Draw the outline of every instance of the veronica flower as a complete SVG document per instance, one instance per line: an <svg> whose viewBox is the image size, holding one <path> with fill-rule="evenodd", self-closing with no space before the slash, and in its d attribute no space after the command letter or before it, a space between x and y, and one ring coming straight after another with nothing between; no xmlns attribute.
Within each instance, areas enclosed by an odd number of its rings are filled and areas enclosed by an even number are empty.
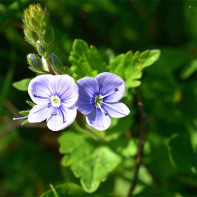
<svg viewBox="0 0 197 197"><path fill-rule="evenodd" d="M50 130L55 131L61 130L69 126L75 120L77 111L76 110L75 104L78 98L78 88L73 78L67 75L41 75L34 78L30 83L28 87L28 92L32 100L36 105L32 108L28 116L28 122L33 123L41 122L45 120L47 121L47 125Z"/></svg>
<svg viewBox="0 0 197 197"><path fill-rule="evenodd" d="M105 72L97 75L95 79L90 77L86 77L78 80L77 83L79 90L79 98L76 104L77 107L80 112L85 115L87 123L92 127L98 130L106 130L110 126L111 122L111 117L118 118L124 117L130 113L130 111L126 105L118 101L122 98L125 93L125 82L118 76L112 73Z"/></svg>

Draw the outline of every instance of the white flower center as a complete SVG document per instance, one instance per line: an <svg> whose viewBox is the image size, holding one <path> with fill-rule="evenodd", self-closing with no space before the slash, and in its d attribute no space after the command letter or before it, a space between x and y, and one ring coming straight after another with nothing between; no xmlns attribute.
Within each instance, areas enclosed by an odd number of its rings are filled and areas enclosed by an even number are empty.
<svg viewBox="0 0 197 197"><path fill-rule="evenodd" d="M60 107L61 103L61 102L60 98L56 95L55 96L51 96L51 103L53 107Z"/></svg>
<svg viewBox="0 0 197 197"><path fill-rule="evenodd" d="M102 95L96 95L94 101L94 105L95 103L96 108L100 108L103 104L103 100Z"/></svg>

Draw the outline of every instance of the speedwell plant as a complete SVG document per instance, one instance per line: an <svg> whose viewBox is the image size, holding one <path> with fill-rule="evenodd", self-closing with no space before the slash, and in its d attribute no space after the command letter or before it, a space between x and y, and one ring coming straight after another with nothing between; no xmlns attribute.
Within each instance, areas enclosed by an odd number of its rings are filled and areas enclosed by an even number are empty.
<svg viewBox="0 0 197 197"><path fill-rule="evenodd" d="M59 186L51 186L51 190L43 194L42 197L49 197L53 192L55 196L90 196L86 193L96 193L99 186L104 180L110 179L111 173L116 171L121 166L125 166L125 161L133 156L137 158L142 154L144 138L134 139L125 133L132 127L134 111L132 107L134 98L137 98L139 109L142 114L142 131L145 137L146 124L145 126L145 114L137 87L141 85L142 72L145 68L151 65L159 58L160 50L150 50L134 53L130 51L124 54L109 56L105 54L100 54L96 47L90 46L82 40L78 39L74 40L72 51L69 57L70 66L65 66L58 55L55 50L55 38L53 29L49 22L49 13L38 4L33 4L26 9L24 15L24 28L25 40L35 47L37 53L31 53L27 55L27 60L29 64L29 69L37 75L32 79L25 79L14 83L14 87L20 90L28 91L31 101L26 101L32 108L28 110L19 112L24 116L14 118L17 119L27 119L21 124L30 124L45 121L49 130L56 131L63 130L59 134L60 152L64 155L62 159L62 166L66 167L70 166L75 176L80 179L81 187L76 183L65 183ZM136 164L136 171L133 180L137 179L137 173L140 164L139 160ZM134 180L128 194L131 195L136 182ZM109 189L104 196L114 196ZM135 142L140 141L139 145Z"/></svg>

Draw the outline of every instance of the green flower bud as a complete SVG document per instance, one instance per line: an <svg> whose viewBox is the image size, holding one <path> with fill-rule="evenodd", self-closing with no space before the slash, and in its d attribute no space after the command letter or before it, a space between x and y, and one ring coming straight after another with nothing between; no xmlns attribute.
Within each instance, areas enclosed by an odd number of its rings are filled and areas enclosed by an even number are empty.
<svg viewBox="0 0 197 197"><path fill-rule="evenodd" d="M37 39L36 48L38 52L42 57L43 54L43 48L39 39L38 41Z"/></svg>
<svg viewBox="0 0 197 197"><path fill-rule="evenodd" d="M24 31L26 40L36 48L38 52L41 56L46 53L50 54L54 47L54 33L52 28L49 24L48 22L49 20L49 14L45 7L44 11L40 5L41 4L31 4L25 11L24 15L24 19L23 21L25 25Z"/></svg>

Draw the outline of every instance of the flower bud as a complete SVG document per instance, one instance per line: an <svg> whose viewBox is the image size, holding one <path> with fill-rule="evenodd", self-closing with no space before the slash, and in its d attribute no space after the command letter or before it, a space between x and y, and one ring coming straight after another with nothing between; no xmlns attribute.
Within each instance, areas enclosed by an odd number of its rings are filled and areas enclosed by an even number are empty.
<svg viewBox="0 0 197 197"><path fill-rule="evenodd" d="M28 56L27 54L27 59L30 66L32 68L37 71L42 71L43 70L42 67L42 62L39 56L38 56L34 54L29 54Z"/></svg>
<svg viewBox="0 0 197 197"><path fill-rule="evenodd" d="M36 48L38 52L42 57L43 54L43 48L41 43L39 39L38 41L37 39Z"/></svg>
<svg viewBox="0 0 197 197"><path fill-rule="evenodd" d="M53 67L53 68L55 71L56 72L59 74L61 74L61 73L63 69L63 64L59 57L55 54L53 53L51 53L50 58L51 63Z"/></svg>
<svg viewBox="0 0 197 197"><path fill-rule="evenodd" d="M48 64L45 58L42 56L42 66L44 71L49 72L49 69Z"/></svg>

